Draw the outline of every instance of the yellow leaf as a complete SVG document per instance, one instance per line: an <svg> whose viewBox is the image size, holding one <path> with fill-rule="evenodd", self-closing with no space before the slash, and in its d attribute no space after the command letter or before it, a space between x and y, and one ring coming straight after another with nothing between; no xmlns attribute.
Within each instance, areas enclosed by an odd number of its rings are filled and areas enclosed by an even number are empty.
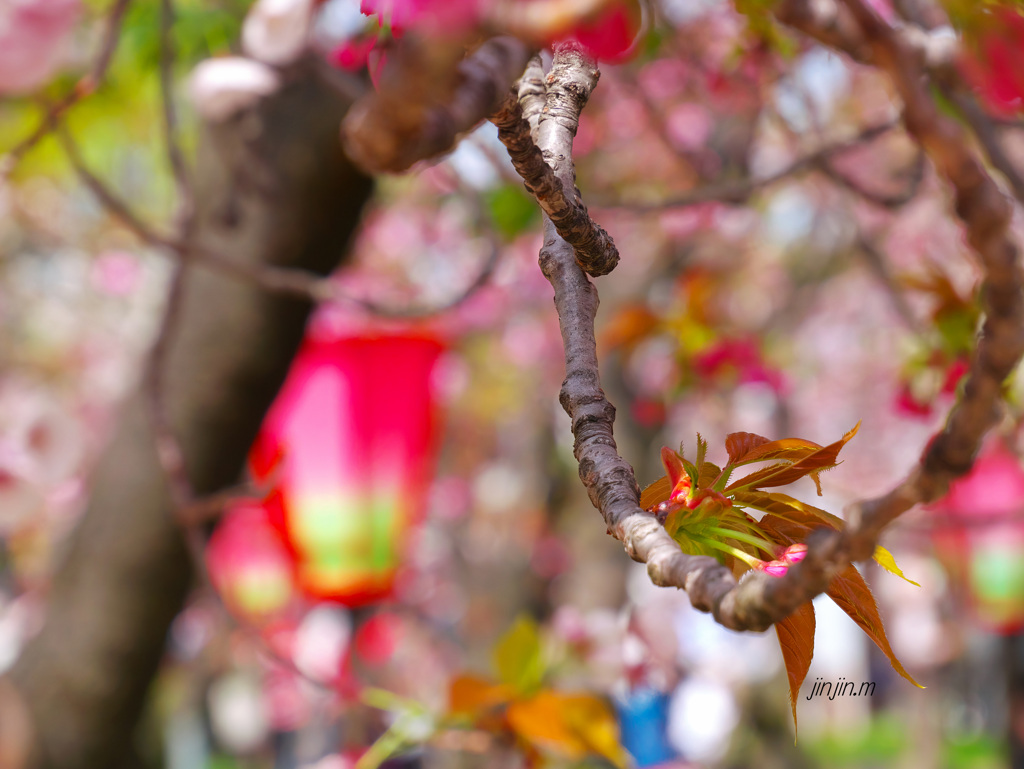
<svg viewBox="0 0 1024 769"><path fill-rule="evenodd" d="M585 694L565 694L544 689L532 698L515 701L508 707L507 718L512 729L521 739L538 748L547 749L577 761L588 753L600 755L622 769L627 766L628 755L619 742L617 722L610 708L601 699Z"/></svg>
<svg viewBox="0 0 1024 769"><path fill-rule="evenodd" d="M892 554L888 550L881 546L876 546L873 556L873 558L879 566L893 574L916 586L920 587L920 584L906 577L896 563Z"/></svg>
<svg viewBox="0 0 1024 769"><path fill-rule="evenodd" d="M449 711L453 714L475 717L483 711L503 705L511 699L514 693L510 686L503 684L496 684L490 681L470 675L463 675L454 679L450 685L449 698Z"/></svg>
<svg viewBox="0 0 1024 769"><path fill-rule="evenodd" d="M578 759L587 754L588 745L566 724L563 714L564 705L560 696L553 692L545 690L530 698L516 701L509 705L506 716L511 729L523 740L529 744L557 752L572 759Z"/></svg>
<svg viewBox="0 0 1024 769"><path fill-rule="evenodd" d="M591 751L604 757L621 769L625 769L628 761L628 754L621 745L617 720L608 705L598 698L590 695L561 695L564 704L563 717L570 728L578 734Z"/></svg>

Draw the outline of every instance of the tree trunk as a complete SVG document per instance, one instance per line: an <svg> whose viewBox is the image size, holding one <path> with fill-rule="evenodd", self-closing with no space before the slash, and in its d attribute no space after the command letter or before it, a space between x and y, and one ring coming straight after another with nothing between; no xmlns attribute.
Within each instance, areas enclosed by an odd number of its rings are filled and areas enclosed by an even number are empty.
<svg viewBox="0 0 1024 769"><path fill-rule="evenodd" d="M0 698L7 692L8 708L0 708L0 721L20 709L30 723L31 765L67 769L121 766L130 757L135 729L151 681L160 662L169 625L180 610L192 583L192 571L182 532L173 521L167 485L159 464L142 394L129 399L114 438L92 478L90 503L55 574L43 629L22 654L10 677L13 687L0 684ZM299 268L323 274L339 265L372 186L344 157L337 134L346 105L307 62L291 74L281 91L228 123L205 128L196 171L197 216L194 242L239 261ZM180 316L163 373L167 412L184 451L188 472L195 491L202 496L236 482L264 414L282 382L302 336L310 305L302 300L268 293L249 283L189 265ZM0 743L6 740L1 722Z"/></svg>

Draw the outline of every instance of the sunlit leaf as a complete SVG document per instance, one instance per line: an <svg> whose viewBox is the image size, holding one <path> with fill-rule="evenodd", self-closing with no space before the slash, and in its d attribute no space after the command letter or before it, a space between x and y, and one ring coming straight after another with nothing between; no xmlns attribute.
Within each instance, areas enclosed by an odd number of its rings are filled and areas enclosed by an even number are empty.
<svg viewBox="0 0 1024 769"><path fill-rule="evenodd" d="M879 566L893 574L916 586L920 587L920 584L906 577L902 571L897 565L893 556L888 550L881 546L876 546L873 556L873 558Z"/></svg>
<svg viewBox="0 0 1024 769"><path fill-rule="evenodd" d="M673 487L671 480L667 476L661 478L644 488L641 494L640 501L640 507L646 510L668 499Z"/></svg>
<svg viewBox="0 0 1024 769"><path fill-rule="evenodd" d="M901 675L916 686L920 686L907 672L896 657L888 642L880 615L872 593L855 567L851 565L833 579L826 593L838 606L852 618L887 657L895 670ZM792 511L789 520L766 514L759 523L766 533L775 540L788 545L804 541L814 528L819 528L820 518L806 512L804 520L795 520L799 515Z"/></svg>
<svg viewBox="0 0 1024 769"><path fill-rule="evenodd" d="M525 617L520 617L499 641L494 650L493 659L494 668L500 680L520 693L530 693L540 685L545 671L540 637L536 623Z"/></svg>
<svg viewBox="0 0 1024 769"><path fill-rule="evenodd" d="M857 569L851 565L832 580L826 594L857 623L887 657L895 670L909 682L920 688L925 688L915 681L903 667L890 646L873 595Z"/></svg>
<svg viewBox="0 0 1024 769"><path fill-rule="evenodd" d="M775 515L780 518L797 522L805 520L808 514L817 518L821 524L828 525L837 529L843 527L843 520L832 514L782 493L759 491L738 491L731 497L736 503Z"/></svg>
<svg viewBox="0 0 1024 769"><path fill-rule="evenodd" d="M698 488L703 489L709 488L721 474L722 470L715 464L708 462L704 462L701 466L697 486Z"/></svg>
<svg viewBox="0 0 1024 769"><path fill-rule="evenodd" d="M806 454L792 464L782 463L763 468L730 484L726 489L727 492L735 489L756 488L787 485L803 477L816 474L835 465L839 453L843 447L856 433L859 428L859 424L843 436L840 440ZM754 448L753 452L757 452L765 447ZM801 451L808 451L805 447Z"/></svg>
<svg viewBox="0 0 1024 769"><path fill-rule="evenodd" d="M728 458L729 464L737 464L742 457L757 447L772 442L767 438L752 433L742 432L727 434L725 443L728 454Z"/></svg>
<svg viewBox="0 0 1024 769"><path fill-rule="evenodd" d="M687 472L679 455L674 451L664 446L661 450L661 458L667 472L667 476L673 488Z"/></svg>
<svg viewBox="0 0 1024 769"><path fill-rule="evenodd" d="M797 723L797 700L800 689L809 669L813 657L814 645L814 637L816 625L813 604L807 601L788 617L775 624L776 631L788 677L793 718L795 728Z"/></svg>

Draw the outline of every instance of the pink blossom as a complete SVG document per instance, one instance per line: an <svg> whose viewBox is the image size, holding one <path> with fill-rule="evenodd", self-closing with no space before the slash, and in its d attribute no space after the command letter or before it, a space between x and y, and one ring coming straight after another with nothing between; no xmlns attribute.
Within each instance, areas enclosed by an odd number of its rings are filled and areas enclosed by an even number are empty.
<svg viewBox="0 0 1024 769"><path fill-rule="evenodd" d="M759 349L752 339L734 339L726 338L717 341L693 357L692 364L694 372L700 379L708 382L725 379L733 378L737 384L764 383L776 392L781 392L783 385L782 378L779 372L769 367L764 360Z"/></svg>
<svg viewBox="0 0 1024 769"><path fill-rule="evenodd" d="M591 54L594 58L612 63L620 62L626 59L632 51L633 43L639 30L639 17L630 11L625 2L614 2L594 19L583 21L568 35L567 39L577 42Z"/></svg>
<svg viewBox="0 0 1024 769"><path fill-rule="evenodd" d="M360 10L367 15L377 15L381 20L389 23L393 32L399 34L406 29L414 29L428 35L452 36L462 33L476 26L479 20L480 8L479 0L361 0Z"/></svg>
<svg viewBox="0 0 1024 769"><path fill-rule="evenodd" d="M1024 25L1024 16L1010 8L997 8L991 12L995 21L981 33L973 52L965 52L960 61L960 67L967 80L972 84L991 109L1001 114L1010 114L1020 110L1024 102Z"/></svg>
<svg viewBox="0 0 1024 769"><path fill-rule="evenodd" d="M64 57L64 47L80 12L80 0L9 0L0 4L0 93L23 93L31 91L46 83L58 69Z"/></svg>

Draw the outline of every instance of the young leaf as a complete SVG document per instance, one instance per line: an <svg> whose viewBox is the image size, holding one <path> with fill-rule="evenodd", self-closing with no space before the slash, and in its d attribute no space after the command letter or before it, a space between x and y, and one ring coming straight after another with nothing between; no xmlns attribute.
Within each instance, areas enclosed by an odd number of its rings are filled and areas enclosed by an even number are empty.
<svg viewBox="0 0 1024 769"><path fill-rule="evenodd" d="M736 464L741 465L764 461L778 460L788 462L797 461L823 448L822 446L811 441L794 438L787 438L774 441L755 447L745 455L739 458Z"/></svg>
<svg viewBox="0 0 1024 769"><path fill-rule="evenodd" d="M700 469L702 469L705 459L708 447L708 441L702 437L700 433L697 433L697 441L698 447L695 461L695 465Z"/></svg>
<svg viewBox="0 0 1024 769"><path fill-rule="evenodd" d="M525 617L520 617L502 637L494 649L493 660L494 667L501 682L514 688L518 693L525 694L531 693L539 687L545 672L539 633L536 623Z"/></svg>
<svg viewBox="0 0 1024 769"><path fill-rule="evenodd" d="M793 614L775 624L778 640L781 648L789 682L791 704L795 730L797 725L797 698L813 657L815 630L816 626L814 609L812 602L807 602L798 608Z"/></svg>
<svg viewBox="0 0 1024 769"><path fill-rule="evenodd" d="M763 468L730 484L726 489L727 492L739 489L757 488L786 485L808 475L812 476L835 465L839 453L843 447L856 433L859 428L859 424L837 441L825 447L818 448L808 453L806 447L797 450L805 454L792 464L784 462ZM765 447L761 446L752 451L757 452ZM766 460L771 457L761 457Z"/></svg>
<svg viewBox="0 0 1024 769"><path fill-rule="evenodd" d="M700 470L697 485L697 489L705 489L711 487L715 481L722 473L722 469L710 462L703 462L700 466Z"/></svg>
<svg viewBox="0 0 1024 769"><path fill-rule="evenodd" d="M892 554L886 549L881 546L876 546L873 556L873 558L879 566L893 574L916 586L920 587L920 584L906 577L896 563Z"/></svg>
<svg viewBox="0 0 1024 769"><path fill-rule="evenodd" d="M673 485L669 477L665 476L656 481L643 489L640 499L640 507L646 510L660 503L665 501L669 498Z"/></svg>
<svg viewBox="0 0 1024 769"><path fill-rule="evenodd" d="M855 567L851 565L832 580L826 594L857 623L887 657L895 670L909 682L920 688L924 688L913 679L896 657L888 642L880 615L872 593Z"/></svg>
<svg viewBox="0 0 1024 769"><path fill-rule="evenodd" d="M661 452L661 457L663 464L666 469L668 478L670 482L670 487L674 487L687 472L679 455L673 450L666 447L662 447Z"/></svg>
<svg viewBox="0 0 1024 769"><path fill-rule="evenodd" d="M728 455L728 463L734 465L738 463L744 456L755 448L771 442L768 438L751 433L743 432L736 432L726 436L725 442Z"/></svg>
<svg viewBox="0 0 1024 769"><path fill-rule="evenodd" d="M796 522L813 520L807 516L817 518L819 523L838 529L843 526L843 520L825 511L802 502L785 494L760 491L739 491L732 495L732 499L738 504L772 514L780 518Z"/></svg>

